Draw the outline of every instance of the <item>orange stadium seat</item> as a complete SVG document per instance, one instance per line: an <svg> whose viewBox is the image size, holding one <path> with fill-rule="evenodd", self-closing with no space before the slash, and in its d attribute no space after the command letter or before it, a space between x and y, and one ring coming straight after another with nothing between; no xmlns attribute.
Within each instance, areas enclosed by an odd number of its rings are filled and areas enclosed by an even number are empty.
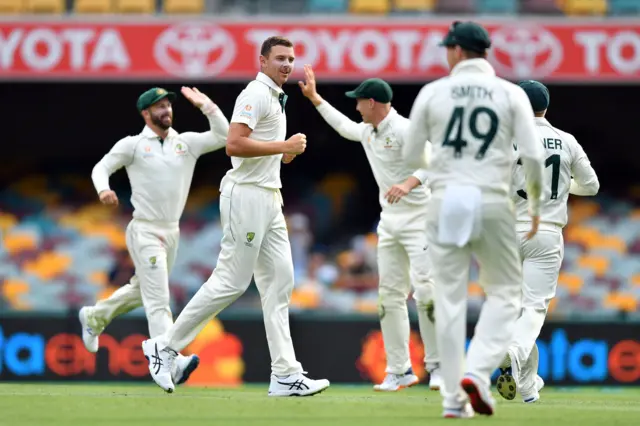
<svg viewBox="0 0 640 426"><path fill-rule="evenodd" d="M45 13L58 14L62 13L66 11L66 7L65 0L26 0L26 11L33 13Z"/></svg>
<svg viewBox="0 0 640 426"><path fill-rule="evenodd" d="M349 8L352 13L359 14L388 14L390 10L391 6L389 0L350 0L350 4Z"/></svg>
<svg viewBox="0 0 640 426"><path fill-rule="evenodd" d="M0 14L20 13L24 11L25 7L25 4L24 0L0 0Z"/></svg>
<svg viewBox="0 0 640 426"><path fill-rule="evenodd" d="M436 0L393 0L393 7L394 11L401 12L429 12L434 9L436 4Z"/></svg>
<svg viewBox="0 0 640 426"><path fill-rule="evenodd" d="M607 307L614 308L627 312L636 312L638 303L636 299L630 295L618 293L611 293L607 295L604 301L604 305Z"/></svg>
<svg viewBox="0 0 640 426"><path fill-rule="evenodd" d="M164 0L163 5L163 11L168 14L200 14L204 12L205 8L205 0Z"/></svg>
<svg viewBox="0 0 640 426"><path fill-rule="evenodd" d="M610 260L603 256L588 255L579 257L577 263L579 267L586 268L593 270L597 276L602 276L606 273L609 268L610 264Z"/></svg>
<svg viewBox="0 0 640 426"><path fill-rule="evenodd" d="M561 272L559 276L558 283L560 285L567 288L572 295L575 295L579 293L584 284L584 280L578 275Z"/></svg>
<svg viewBox="0 0 640 426"><path fill-rule="evenodd" d="M156 7L155 0L115 0L115 6L114 8L116 12L121 13L148 14L152 14L156 12Z"/></svg>
<svg viewBox="0 0 640 426"><path fill-rule="evenodd" d="M75 0L74 5L74 11L77 13L85 14L100 13L108 13L112 12L112 0Z"/></svg>
<svg viewBox="0 0 640 426"><path fill-rule="evenodd" d="M12 308L18 310L28 310L29 306L21 300L21 295L29 293L29 284L24 281L16 279L7 279L1 287L2 289L2 295L9 303Z"/></svg>
<svg viewBox="0 0 640 426"><path fill-rule="evenodd" d="M608 7L607 0L564 0L563 8L564 12L568 15L606 15Z"/></svg>

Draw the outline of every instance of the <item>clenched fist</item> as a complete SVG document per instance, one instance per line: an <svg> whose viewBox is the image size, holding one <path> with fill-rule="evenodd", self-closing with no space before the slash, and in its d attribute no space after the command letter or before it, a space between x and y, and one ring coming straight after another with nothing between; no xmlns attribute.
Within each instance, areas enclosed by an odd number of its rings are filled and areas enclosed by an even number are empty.
<svg viewBox="0 0 640 426"><path fill-rule="evenodd" d="M120 203L119 202L118 198L115 192L111 190L104 190L99 193L99 196L100 202L106 205L112 205L116 206Z"/></svg>
<svg viewBox="0 0 640 426"><path fill-rule="evenodd" d="M289 138L286 142L286 150L283 154L293 154L297 155L301 154L305 151L306 147L306 135L302 134L303 133L299 133Z"/></svg>

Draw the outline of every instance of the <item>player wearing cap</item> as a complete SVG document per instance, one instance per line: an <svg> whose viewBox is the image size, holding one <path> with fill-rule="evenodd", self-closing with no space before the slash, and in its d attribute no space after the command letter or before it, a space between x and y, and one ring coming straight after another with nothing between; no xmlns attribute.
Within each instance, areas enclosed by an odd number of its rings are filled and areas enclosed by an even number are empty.
<svg viewBox="0 0 640 426"><path fill-rule="evenodd" d="M126 243L135 267L135 274L128 283L113 293L109 298L97 302L95 306L82 307L79 314L85 347L91 352L97 352L99 344L99 335L114 318L143 305L147 318L150 336L155 337L165 332L172 325L172 313L170 308L169 275L176 257L179 239L179 221L185 205L197 159L203 154L220 149L225 146L229 123L214 103L205 95L193 88L182 87L182 94L208 118L211 130L201 133L192 132L178 133L172 127L172 103L177 95L162 88L154 88L142 93L137 102L137 108L146 123L140 134L123 138L94 166L92 179L101 202L108 205L118 205L118 197L109 186L109 176L122 167L126 168L132 191L133 217L126 230ZM175 383L183 383L197 366L199 361L196 355L187 357L180 355L172 372Z"/></svg>
<svg viewBox="0 0 640 426"><path fill-rule="evenodd" d="M360 123L353 122L327 102L317 93L315 77L311 66L305 65L305 82L299 83L303 93L313 104L325 120L344 138L362 143L380 191L379 199L382 210L378 229L379 313L387 360L386 376L383 382L374 386L376 391L394 391L417 384L420 379L414 374L411 364L409 350L410 327L406 301L413 285L415 290L413 296L417 303L420 332L425 346L425 365L430 374L430 388L436 390L440 388L439 362L433 317L433 288L426 239L426 208L429 198L425 171L408 168L401 157L402 135L410 122L391 107L392 89L384 80L370 78L345 95L358 101L356 107L364 121Z"/></svg>
<svg viewBox="0 0 640 426"><path fill-rule="evenodd" d="M433 197L428 212L427 232L436 283L435 311L438 346L441 356L442 393L445 417L468 417L474 414L466 402L468 397L474 410L480 414L493 415L495 402L490 391L490 376L502 361L512 339L516 320L520 312L522 271L515 228L515 216L510 198L513 153L512 140L517 140L525 174L531 220L527 239L536 234L539 217L539 201L543 175L543 150L536 136L531 107L524 91L517 86L498 77L486 57L491 44L487 30L473 22L454 22L443 41L451 71L450 75L423 87L413 105L403 151L405 159L414 167L425 167L423 152L427 139L432 142L432 153L428 166L428 176ZM480 263L480 283L486 292L486 298L469 347L464 368L463 361L465 347L468 275L472 254Z"/></svg>
<svg viewBox="0 0 640 426"><path fill-rule="evenodd" d="M527 94L534 112L537 135L545 150L546 184L542 189L539 230L535 238L528 240L524 236L531 225L527 210L528 193L524 189L524 178L520 160L515 163L513 194L517 218L516 229L520 245L520 256L523 262L522 314L516 323L514 339L503 364L497 387L500 394L507 399L514 399L518 390L525 402L536 402L539 398L539 391L543 385L542 379L537 375L539 356L535 343L543 325L550 301L555 297L558 278L564 252L564 247L562 231L568 220L567 205L569 194L588 196L596 195L599 189L599 180L585 152L574 136L553 127L545 117L549 104L549 91L544 85L536 81L529 80L518 83ZM516 138L514 146L518 155L519 142Z"/></svg>
<svg viewBox="0 0 640 426"><path fill-rule="evenodd" d="M285 103L287 98L282 88L293 69L294 59L293 43L283 37L269 37L262 45L260 59L261 70L254 81L250 82L237 98L228 136L227 152L232 158L233 167L222 180L220 205L223 234L218 262L211 276L182 311L175 323L163 336L143 342L143 350L149 361L150 373L155 382L168 393L175 389L170 373L176 354L190 343L211 317L216 315L243 294L249 286L253 275L261 297L266 333L272 364L272 371L269 389L269 396L307 396L321 392L329 386L328 380L313 380L304 376L302 366L296 359L289 327L289 303L294 284L292 254L282 206L280 171L280 161L290 162L296 154L304 153L306 146L306 137L299 133L285 141L286 127Z"/></svg>

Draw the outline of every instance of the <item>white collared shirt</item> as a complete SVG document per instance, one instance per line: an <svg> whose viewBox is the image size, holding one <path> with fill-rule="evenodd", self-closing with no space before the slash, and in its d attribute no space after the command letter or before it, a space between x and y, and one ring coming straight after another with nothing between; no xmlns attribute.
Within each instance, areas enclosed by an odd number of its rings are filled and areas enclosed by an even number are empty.
<svg viewBox="0 0 640 426"><path fill-rule="evenodd" d="M515 157L512 143L514 139L518 140L520 152L526 169L530 191L539 194L542 184L542 174L543 150L536 135L532 108L524 91L516 85L496 76L493 67L484 59L469 59L459 63L452 69L451 74L424 86L415 100L410 116L410 125L405 135L404 158L414 166L426 166L422 160L426 139L432 142L432 152L427 170L432 192L436 197L449 184L476 186L481 189L485 200L506 198L510 196L512 180L512 165ZM533 196L531 208L534 212L539 208Z"/></svg>
<svg viewBox="0 0 640 426"><path fill-rule="evenodd" d="M545 152L545 183L542 188L542 194L540 210L540 219L542 223L548 223L564 227L568 221L567 206L568 197L570 193L578 195L595 195L599 189L599 182L596 174L584 150L573 135L562 131L552 126L547 119L537 116L534 120L536 126L538 143L541 143ZM528 212L524 173L520 164L514 162L514 182L512 195L514 202L518 222L531 222ZM518 156L518 140L513 144Z"/></svg>
<svg viewBox="0 0 640 426"><path fill-rule="evenodd" d="M316 109L322 116L344 139L361 142L372 170L375 180L379 187L379 202L383 209L397 208L408 205L425 205L429 198L429 190L425 183L426 179L426 171L409 167L402 157L403 135L409 125L409 120L399 114L392 108L386 117L379 123L378 128L374 129L373 125L362 122L358 123L351 120L324 100ZM385 197L386 192L394 185L403 183L409 176L414 176L424 184L417 187L395 204L389 204Z"/></svg>
<svg viewBox="0 0 640 426"><path fill-rule="evenodd" d="M206 114L212 130L200 133L192 132L179 133L170 128L166 139L161 142L160 137L146 126L140 134L123 138L97 163L92 172L92 179L97 193L109 189L109 176L122 167L126 168L132 191L131 201L134 208L133 217L139 219L163 222L178 222L182 214L188 194L196 162L200 155L223 148L226 144L229 122L216 106Z"/></svg>
<svg viewBox="0 0 640 426"><path fill-rule="evenodd" d="M284 109L280 103L279 98L284 92L273 80L260 71L255 80L250 82L237 98L231 122L246 124L252 131L249 138L266 143L277 141L285 141L287 124ZM233 168L228 171L221 186L228 180L239 184L252 184L271 189L278 189L282 187L280 173L282 154L268 156L249 158L231 157Z"/></svg>

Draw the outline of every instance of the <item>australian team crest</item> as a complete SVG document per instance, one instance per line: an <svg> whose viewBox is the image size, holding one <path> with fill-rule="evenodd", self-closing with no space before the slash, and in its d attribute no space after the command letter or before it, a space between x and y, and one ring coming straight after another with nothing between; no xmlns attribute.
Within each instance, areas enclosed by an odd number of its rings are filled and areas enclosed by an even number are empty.
<svg viewBox="0 0 640 426"><path fill-rule="evenodd" d="M252 241L254 240L255 236L255 232L247 232L246 237L246 241L245 245L249 247L251 247L253 246Z"/></svg>
<svg viewBox="0 0 640 426"><path fill-rule="evenodd" d="M187 151L186 148L186 146L181 143L177 143L175 147L175 151L176 155L185 155Z"/></svg>

